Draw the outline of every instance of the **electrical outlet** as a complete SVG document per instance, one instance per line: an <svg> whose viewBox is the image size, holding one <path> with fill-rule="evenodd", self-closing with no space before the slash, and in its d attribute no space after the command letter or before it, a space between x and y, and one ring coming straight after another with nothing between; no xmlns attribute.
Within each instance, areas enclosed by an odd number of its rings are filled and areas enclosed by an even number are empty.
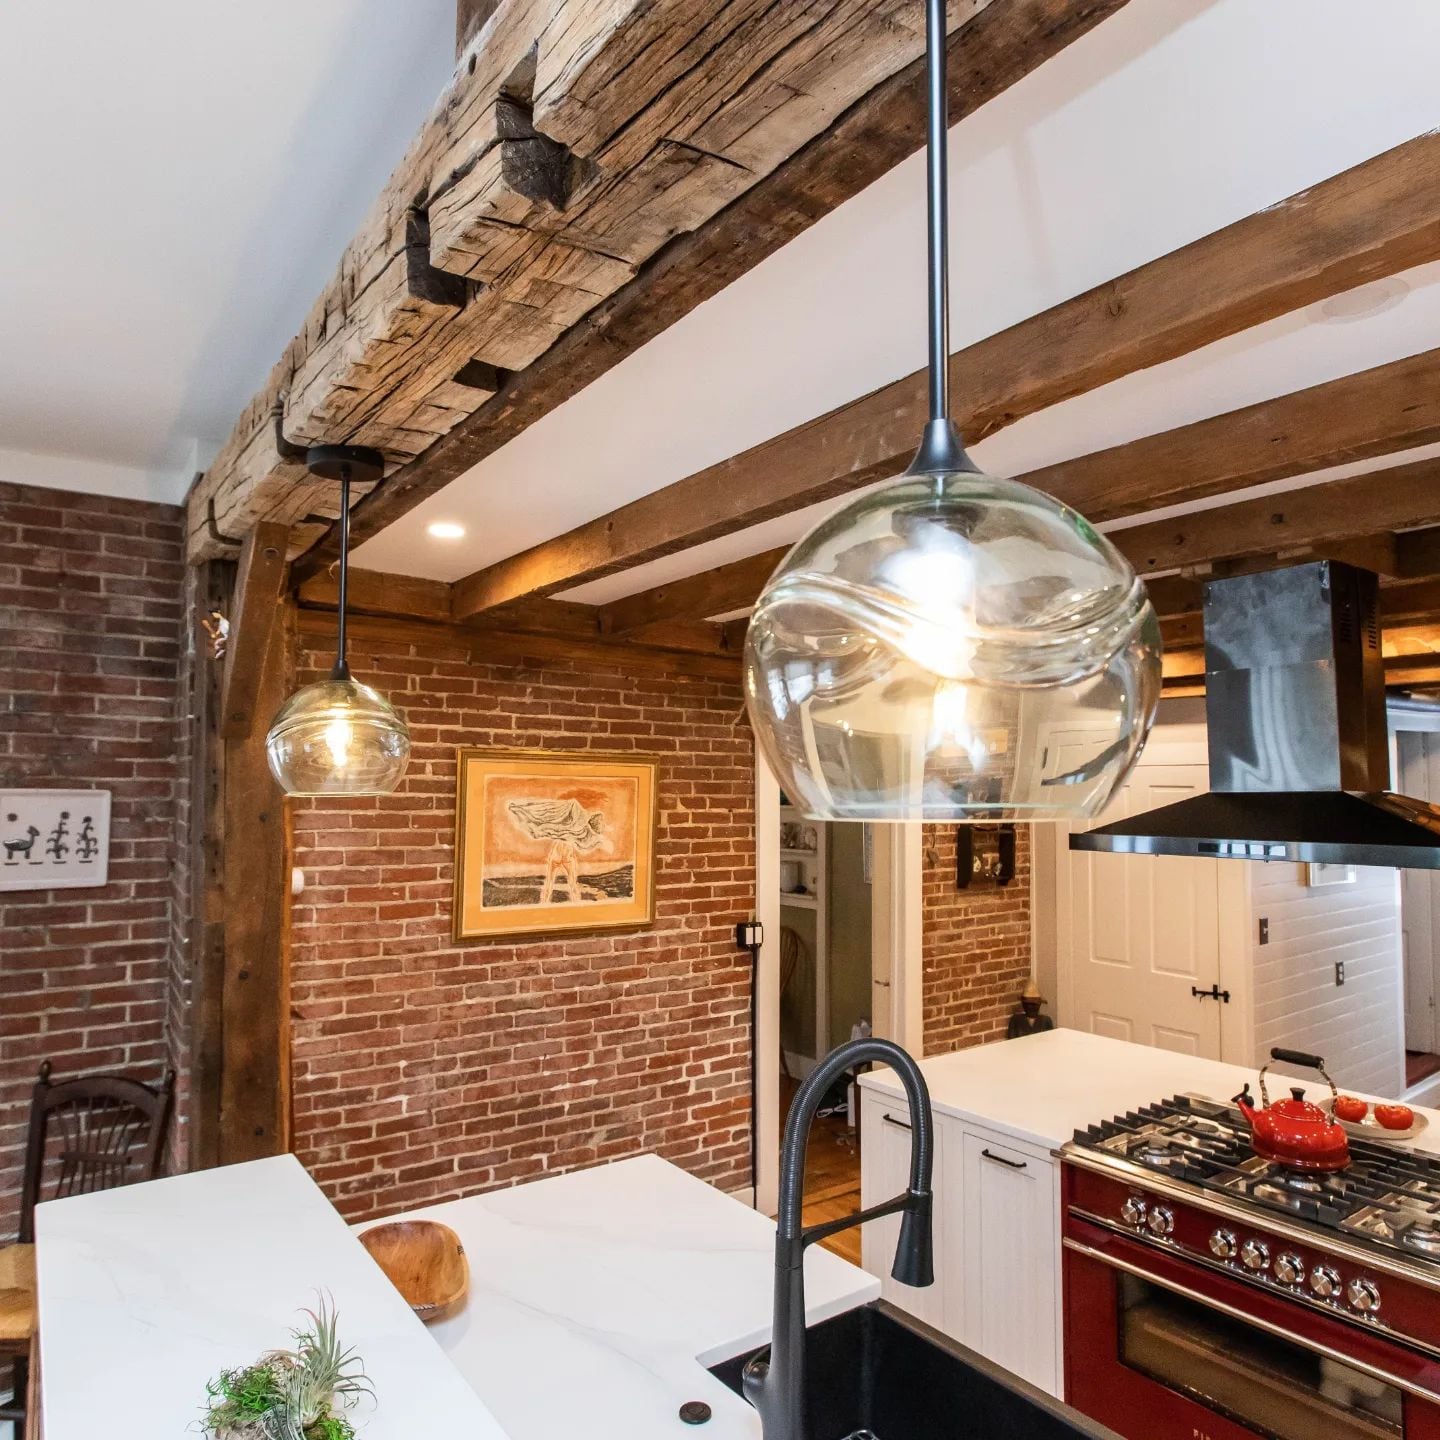
<svg viewBox="0 0 1440 1440"><path fill-rule="evenodd" d="M1263 946L1269 944L1269 922L1267 917L1260 917L1258 923L1258 944Z"/></svg>
<svg viewBox="0 0 1440 1440"><path fill-rule="evenodd" d="M1335 964L1335 982L1336 986L1343 986L1346 982L1344 961L1337 961Z"/></svg>

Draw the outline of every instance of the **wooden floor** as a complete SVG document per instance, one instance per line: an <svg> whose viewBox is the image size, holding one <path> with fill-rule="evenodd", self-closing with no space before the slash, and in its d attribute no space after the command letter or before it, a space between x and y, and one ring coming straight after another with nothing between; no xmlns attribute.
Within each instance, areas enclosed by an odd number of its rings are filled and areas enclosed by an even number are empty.
<svg viewBox="0 0 1440 1440"><path fill-rule="evenodd" d="M803 1214L806 1226L857 1213L860 1208L860 1166L857 1131L850 1130L842 1116L821 1116L814 1122L807 1154ZM859 1227L843 1231L820 1242L825 1247L858 1265L861 1253L861 1233ZM795 1087L794 1082L782 1077L782 1103L786 1111Z"/></svg>
<svg viewBox="0 0 1440 1440"><path fill-rule="evenodd" d="M1407 1088L1440 1072L1440 1055L1424 1052L1407 1050L1405 1055L1406 1083Z"/></svg>

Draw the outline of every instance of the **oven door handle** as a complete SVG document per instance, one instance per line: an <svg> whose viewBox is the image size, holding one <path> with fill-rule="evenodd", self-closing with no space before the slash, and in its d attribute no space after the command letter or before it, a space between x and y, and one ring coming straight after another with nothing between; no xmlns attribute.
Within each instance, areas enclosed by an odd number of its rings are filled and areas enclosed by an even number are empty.
<svg viewBox="0 0 1440 1440"><path fill-rule="evenodd" d="M1287 1341L1310 1352L1433 1403L1439 1398L1434 1391L1320 1341L1316 1341L1205 1294L1163 1277L1137 1264L1106 1253L1067 1236L1062 1241L1064 1248L1090 1260L1133 1276L1211 1310Z"/></svg>

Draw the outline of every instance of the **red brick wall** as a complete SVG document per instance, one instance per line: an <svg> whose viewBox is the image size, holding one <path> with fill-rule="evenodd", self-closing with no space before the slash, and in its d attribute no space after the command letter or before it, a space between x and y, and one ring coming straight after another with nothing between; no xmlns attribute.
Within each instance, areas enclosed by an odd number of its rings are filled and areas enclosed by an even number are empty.
<svg viewBox="0 0 1440 1440"><path fill-rule="evenodd" d="M1030 910L1030 827L1017 826L1017 876L1005 887L979 878L964 891L956 887L956 828L928 824L924 829L923 940L923 1014L925 1053L931 1056L1002 1037L1028 978L1031 961Z"/></svg>
<svg viewBox="0 0 1440 1440"><path fill-rule="evenodd" d="M366 640L352 648L354 670L407 710L414 743L410 770L398 794L375 801L297 803L295 860L308 877L293 918L295 1152L351 1218L443 1199L652 1149L726 1189L748 1183L748 962L734 951L732 925L753 907L753 752L737 683L543 662L483 666L391 641ZM454 943L450 937L456 748L461 745L654 754L660 759L657 922L647 931L535 940ZM327 652L300 655L302 675L329 666Z"/></svg>
<svg viewBox="0 0 1440 1440"><path fill-rule="evenodd" d="M181 512L172 507L0 484L0 786L26 788L109 788L113 794L109 884L94 890L0 893L0 1240L14 1233L29 1090L41 1059L50 1058L59 1073L106 1068L134 1069L158 1080L164 1064L171 854L176 793L176 670L181 611Z"/></svg>

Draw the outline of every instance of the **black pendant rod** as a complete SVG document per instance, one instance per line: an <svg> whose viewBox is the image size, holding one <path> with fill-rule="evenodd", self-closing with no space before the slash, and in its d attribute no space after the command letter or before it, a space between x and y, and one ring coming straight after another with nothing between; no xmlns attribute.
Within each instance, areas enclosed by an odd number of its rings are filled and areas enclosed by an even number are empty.
<svg viewBox="0 0 1440 1440"><path fill-rule="evenodd" d="M337 655L331 678L335 680L348 680L350 675L347 659L347 620L351 466L343 461L340 467L341 498L340 503L340 548L338 589Z"/></svg>
<svg viewBox="0 0 1440 1440"><path fill-rule="evenodd" d="M907 473L937 475L978 470L966 453L960 436L950 417L949 384L948 209L948 101L946 0L926 0L927 172L928 306L929 350L929 418L920 447Z"/></svg>
<svg viewBox="0 0 1440 1440"><path fill-rule="evenodd" d="M948 114L946 12L945 0L926 0L927 66L927 186L929 329L929 414L932 422L949 420L948 189Z"/></svg>

